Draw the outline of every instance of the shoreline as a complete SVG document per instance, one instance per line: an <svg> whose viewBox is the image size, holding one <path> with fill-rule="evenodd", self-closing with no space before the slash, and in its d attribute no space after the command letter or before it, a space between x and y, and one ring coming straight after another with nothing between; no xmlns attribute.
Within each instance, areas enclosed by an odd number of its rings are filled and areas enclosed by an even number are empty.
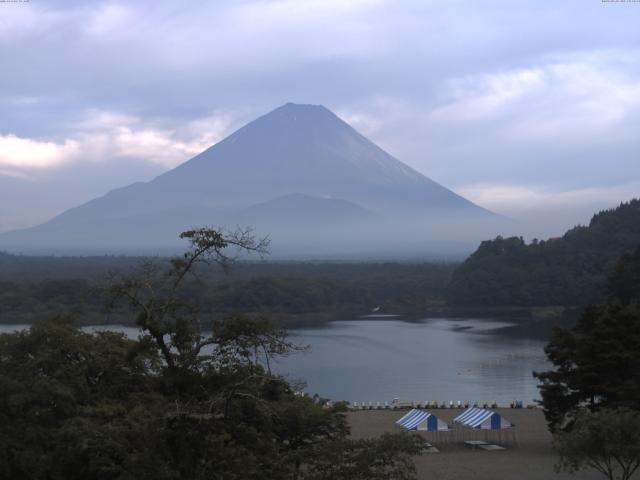
<svg viewBox="0 0 640 480"><path fill-rule="evenodd" d="M294 329L312 328L336 321L394 320L412 322L428 318L445 318L458 319L463 318L504 320L508 319L518 324L540 325L561 320L564 310L578 308L571 306L470 306L439 305L418 309L403 309L374 313L352 308L339 308L335 310L324 310L295 313L272 311L244 311L246 315L266 316L271 318L274 323ZM101 324L119 324L125 326L133 326L135 322L130 319L135 317L132 312L122 311L106 312L98 308L72 308L67 313L78 318L82 326ZM56 315L60 310L52 308L36 312L4 312L0 317L0 324L33 323L28 321L36 317L40 320ZM214 312L211 318L221 318L233 312Z"/></svg>
<svg viewBox="0 0 640 480"><path fill-rule="evenodd" d="M449 401L409 401L399 400L396 402L381 401L347 402L347 406L348 410L353 412L362 411L380 411L405 412L414 409L424 410L434 413L438 411L445 411L460 412L472 408L481 408L493 410L508 410L539 409L543 408L537 403L532 403L524 404L524 402L518 399L514 399L509 405L500 404L494 401L488 402L479 402L461 401L457 402ZM338 402L330 401L334 403Z"/></svg>

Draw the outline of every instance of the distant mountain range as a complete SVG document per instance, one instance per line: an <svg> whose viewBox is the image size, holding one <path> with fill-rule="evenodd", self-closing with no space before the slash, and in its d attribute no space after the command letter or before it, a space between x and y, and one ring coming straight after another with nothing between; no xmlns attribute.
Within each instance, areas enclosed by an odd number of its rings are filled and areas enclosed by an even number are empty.
<svg viewBox="0 0 640 480"><path fill-rule="evenodd" d="M190 160L146 183L134 183L66 211L47 222L32 228L10 232L0 236L0 247L11 251L122 252L150 252L180 248L178 234L187 228L204 225L229 227L254 225L257 234L271 236L274 257L349 255L366 256L414 256L461 255L469 252L480 239L500 233L508 224L506 220L472 203L414 170L382 150L324 107L289 103L255 120Z"/></svg>

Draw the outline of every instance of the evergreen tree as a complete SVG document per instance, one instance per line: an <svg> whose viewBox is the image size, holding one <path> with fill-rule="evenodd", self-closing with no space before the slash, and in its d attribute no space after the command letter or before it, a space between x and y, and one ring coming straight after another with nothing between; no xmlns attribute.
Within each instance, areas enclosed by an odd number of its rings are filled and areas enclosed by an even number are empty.
<svg viewBox="0 0 640 480"><path fill-rule="evenodd" d="M610 278L609 287L610 293L608 303L586 308L573 329L556 329L544 351L556 369L534 374L541 382L540 388L545 415L552 431L570 428L579 411L585 408L595 411L605 407L627 407L640 410L640 286L640 248L632 255L626 255L621 258Z"/></svg>

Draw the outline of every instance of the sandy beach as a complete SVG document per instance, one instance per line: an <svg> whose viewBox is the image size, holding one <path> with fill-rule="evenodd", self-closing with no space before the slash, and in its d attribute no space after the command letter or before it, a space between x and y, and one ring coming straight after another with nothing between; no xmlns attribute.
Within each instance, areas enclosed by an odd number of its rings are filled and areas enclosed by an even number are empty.
<svg viewBox="0 0 640 480"><path fill-rule="evenodd" d="M542 411L538 409L508 409L495 409L505 418L516 425L518 446L507 440L501 443L507 449L499 451L472 450L460 441L447 443L430 441L439 449L441 453L425 453L415 459L419 479L474 480L515 479L521 480L564 479L596 479L603 478L597 471L584 471L574 475L553 472L557 457L551 446L551 436L548 432ZM365 410L349 412L348 417L354 438L374 437L386 432L399 431L394 422L407 412L403 410ZM440 409L430 411L450 424L461 411L456 409Z"/></svg>

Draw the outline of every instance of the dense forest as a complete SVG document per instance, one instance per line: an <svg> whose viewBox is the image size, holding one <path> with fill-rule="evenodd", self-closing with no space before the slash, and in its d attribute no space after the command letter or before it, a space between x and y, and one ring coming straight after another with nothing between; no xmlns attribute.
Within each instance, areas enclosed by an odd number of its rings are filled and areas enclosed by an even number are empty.
<svg viewBox="0 0 640 480"><path fill-rule="evenodd" d="M205 317L217 317L239 311L268 316L281 324L292 326L339 318L355 318L368 313L375 307L381 307L380 311L416 315L444 302L445 289L455 265L431 263L415 264L386 263L303 263L239 262L231 266L227 274L216 268L201 267L197 277L187 280L181 292L184 301L196 306ZM0 323L27 323L62 312L74 313L84 323L130 323L130 313L121 307L111 309L109 289L117 275L133 273L153 262L159 268L168 263L168 259L151 259L113 256L93 257L31 257L0 254Z"/></svg>
<svg viewBox="0 0 640 480"><path fill-rule="evenodd" d="M483 242L471 256L455 270L447 290L447 297L450 303L457 305L512 305L519 306L582 305L601 302L606 295L607 278L616 262L621 256L634 250L640 243L640 200L636 199L610 210L606 210L594 215L588 226L578 226L566 232L564 236L543 241L534 240L528 244L521 238L499 238Z"/></svg>

